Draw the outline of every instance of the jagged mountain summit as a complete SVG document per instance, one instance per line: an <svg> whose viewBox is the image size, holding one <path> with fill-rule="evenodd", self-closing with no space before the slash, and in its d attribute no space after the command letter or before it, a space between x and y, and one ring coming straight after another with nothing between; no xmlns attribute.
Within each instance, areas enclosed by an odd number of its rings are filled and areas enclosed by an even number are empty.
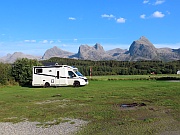
<svg viewBox="0 0 180 135"><path fill-rule="evenodd" d="M106 52L100 44L96 43L93 47L86 45L81 45L79 48L78 54L77 55L78 59L87 60L108 60L113 58L108 54Z"/></svg>
<svg viewBox="0 0 180 135"><path fill-rule="evenodd" d="M139 40L133 41L133 43L131 45L129 49L129 53L131 57L129 58L132 60L138 60L145 59L147 60L158 59L157 56L157 49L155 47L146 37L142 36Z"/></svg>

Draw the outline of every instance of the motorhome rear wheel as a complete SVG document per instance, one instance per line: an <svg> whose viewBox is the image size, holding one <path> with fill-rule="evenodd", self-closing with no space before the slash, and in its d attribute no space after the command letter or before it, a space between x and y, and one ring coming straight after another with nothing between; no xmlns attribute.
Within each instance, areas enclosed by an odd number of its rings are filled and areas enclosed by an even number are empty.
<svg viewBox="0 0 180 135"><path fill-rule="evenodd" d="M50 85L47 81L44 86L45 88L50 87Z"/></svg>

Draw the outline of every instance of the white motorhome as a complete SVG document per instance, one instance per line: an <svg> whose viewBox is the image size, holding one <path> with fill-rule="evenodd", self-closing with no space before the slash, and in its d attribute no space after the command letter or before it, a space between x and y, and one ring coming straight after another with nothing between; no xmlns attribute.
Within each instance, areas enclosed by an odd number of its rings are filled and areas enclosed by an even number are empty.
<svg viewBox="0 0 180 135"><path fill-rule="evenodd" d="M62 65L54 64L56 65L46 66L34 66L33 69L32 86L42 86L46 87L55 86L67 86L71 85L76 87L80 86L84 86L88 84L88 79L84 76L78 71L78 68L73 67L66 65Z"/></svg>

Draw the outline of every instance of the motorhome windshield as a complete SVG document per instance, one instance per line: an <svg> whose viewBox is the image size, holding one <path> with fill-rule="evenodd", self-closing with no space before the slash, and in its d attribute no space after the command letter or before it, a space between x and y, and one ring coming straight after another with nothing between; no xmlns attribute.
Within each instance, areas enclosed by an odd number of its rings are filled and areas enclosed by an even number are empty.
<svg viewBox="0 0 180 135"><path fill-rule="evenodd" d="M79 76L84 76L78 71L74 72Z"/></svg>

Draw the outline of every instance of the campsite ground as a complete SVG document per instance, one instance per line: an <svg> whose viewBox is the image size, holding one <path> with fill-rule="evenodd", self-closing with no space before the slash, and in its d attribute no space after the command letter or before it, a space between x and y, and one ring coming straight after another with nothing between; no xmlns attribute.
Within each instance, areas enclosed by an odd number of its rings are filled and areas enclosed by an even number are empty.
<svg viewBox="0 0 180 135"><path fill-rule="evenodd" d="M14 86L6 86L0 88L0 122L11 122L16 123L25 121L32 122L39 122L38 126L46 128L57 125L64 122L68 122L63 118L80 119L89 123L77 133L78 135L91 134L105 135L112 134L121 134L126 135L133 134L143 135L158 134L179 133L180 127L180 103L179 105L180 99L180 83L178 82L156 81L154 76L104 76L102 77L93 77L88 86L76 88L72 87L42 88L38 88ZM173 75L172 77L180 78L179 76ZM125 106L123 105L136 105L134 106ZM71 122L72 126L76 122Z"/></svg>

